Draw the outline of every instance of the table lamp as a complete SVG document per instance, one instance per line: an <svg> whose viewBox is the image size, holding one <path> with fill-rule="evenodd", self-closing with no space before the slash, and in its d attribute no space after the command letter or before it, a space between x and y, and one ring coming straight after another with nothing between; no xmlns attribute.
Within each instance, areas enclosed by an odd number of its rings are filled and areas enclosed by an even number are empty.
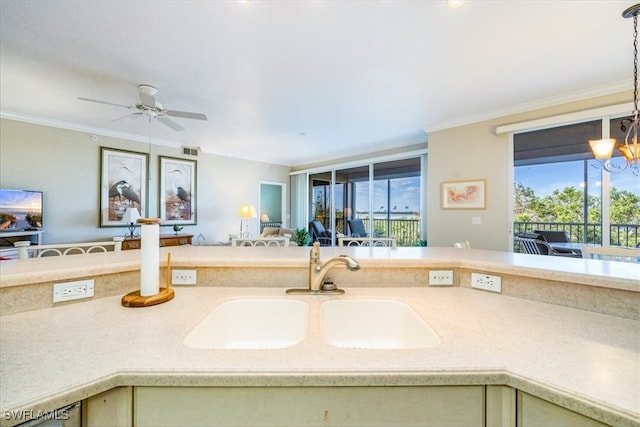
<svg viewBox="0 0 640 427"><path fill-rule="evenodd" d="M135 225L134 225L140 216L139 211L135 208L127 208L124 215L122 219L125 222L129 224L129 234L124 237L126 238L131 238L138 237L138 235L134 233L135 229Z"/></svg>
<svg viewBox="0 0 640 427"><path fill-rule="evenodd" d="M251 238L251 234L248 230L248 222L245 222L245 230L243 233L243 220L247 220L251 218L257 218L257 213L256 209L254 205L241 205L239 210L238 215L241 219L240 225L241 237L244 238Z"/></svg>

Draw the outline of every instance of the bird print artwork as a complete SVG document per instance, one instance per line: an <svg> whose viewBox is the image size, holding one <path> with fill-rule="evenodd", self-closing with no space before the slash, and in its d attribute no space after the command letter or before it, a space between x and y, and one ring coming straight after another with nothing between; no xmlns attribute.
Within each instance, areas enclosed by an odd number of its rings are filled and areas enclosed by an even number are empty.
<svg viewBox="0 0 640 427"><path fill-rule="evenodd" d="M108 222L121 222L127 208L136 208L143 215L145 210L142 201L146 198L144 193L146 184L144 176L146 159L142 156L134 157L134 153L128 154L123 154L119 152L107 155L106 162L107 179L105 189L107 193L108 201L107 205L103 205L107 214L106 218Z"/></svg>
<svg viewBox="0 0 640 427"><path fill-rule="evenodd" d="M164 159L164 197L163 204L164 210L161 214L163 221L193 221L193 201L191 192L193 187L193 181L195 178L195 167L193 163L181 161L177 159Z"/></svg>

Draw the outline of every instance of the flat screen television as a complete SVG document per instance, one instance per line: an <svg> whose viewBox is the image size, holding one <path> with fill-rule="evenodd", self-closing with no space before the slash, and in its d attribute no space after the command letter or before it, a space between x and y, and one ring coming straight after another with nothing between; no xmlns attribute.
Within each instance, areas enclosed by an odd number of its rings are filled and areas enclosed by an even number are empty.
<svg viewBox="0 0 640 427"><path fill-rule="evenodd" d="M43 228L43 192L39 191L8 189L0 189L0 232L5 231L17 231L29 229Z"/></svg>

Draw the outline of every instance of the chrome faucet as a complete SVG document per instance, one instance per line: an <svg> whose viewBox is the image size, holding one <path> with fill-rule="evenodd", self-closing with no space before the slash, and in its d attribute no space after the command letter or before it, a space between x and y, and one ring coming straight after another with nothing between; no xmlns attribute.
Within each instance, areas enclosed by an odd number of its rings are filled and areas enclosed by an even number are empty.
<svg viewBox="0 0 640 427"><path fill-rule="evenodd" d="M360 269L359 263L352 257L346 255L342 255L330 259L322 266L320 262L320 252L319 243L315 242L310 252L309 275L309 285L308 289L287 289L286 294L314 294L321 293L342 294L345 290L338 289L332 284L323 284L328 271L338 264L343 264L351 271L355 271Z"/></svg>

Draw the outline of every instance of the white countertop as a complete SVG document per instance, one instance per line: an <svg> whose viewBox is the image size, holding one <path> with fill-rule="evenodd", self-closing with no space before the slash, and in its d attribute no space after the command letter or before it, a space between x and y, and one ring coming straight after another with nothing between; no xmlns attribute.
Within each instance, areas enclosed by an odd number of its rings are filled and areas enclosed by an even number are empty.
<svg viewBox="0 0 640 427"><path fill-rule="evenodd" d="M508 252L440 247L419 247L373 248L349 247L335 248L321 247L321 258L325 259L342 254L348 254L358 259L363 267L439 267L478 269L498 273L565 281L573 283L636 291L640 292L640 264L617 262L608 262L563 257L528 255ZM9 261L0 262L0 288L63 279L135 270L139 269L140 250L127 251ZM198 246L185 246L161 248L161 260L165 259L168 252L172 252L172 266L177 267L246 267L249 258L252 267L304 267L308 265L309 247L276 247L258 248Z"/></svg>
<svg viewBox="0 0 640 427"><path fill-rule="evenodd" d="M209 287L177 288L175 299L164 304L145 308L124 308L118 296L0 317L0 411L58 406L121 385L293 385L416 384L507 384L613 425L640 425L640 322L633 320L459 287L432 288L349 288L344 296L286 296L283 288L239 288ZM307 338L301 343L286 349L260 350L199 350L186 347L182 339L215 307L225 300L243 297L281 297L301 299L310 303L310 321ZM413 307L442 339L436 348L403 350L352 350L332 347L321 340L317 320L319 304L329 298L365 297L401 299Z"/></svg>

